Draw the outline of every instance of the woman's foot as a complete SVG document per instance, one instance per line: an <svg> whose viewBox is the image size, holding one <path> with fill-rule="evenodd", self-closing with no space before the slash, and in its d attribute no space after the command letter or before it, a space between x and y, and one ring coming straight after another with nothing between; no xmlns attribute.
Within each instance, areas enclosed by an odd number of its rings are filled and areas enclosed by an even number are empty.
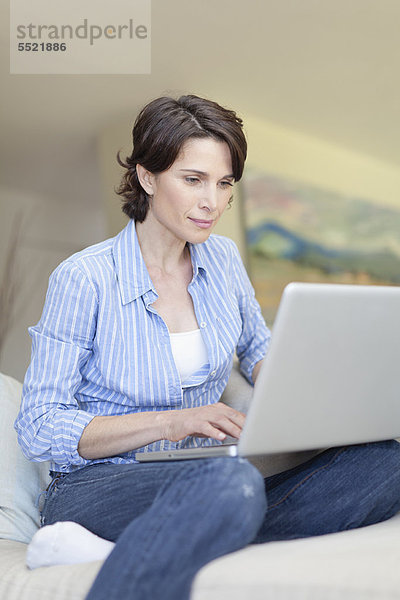
<svg viewBox="0 0 400 600"><path fill-rule="evenodd" d="M28 568L32 569L45 566L80 563L106 559L116 544L112 542L104 539L94 534L82 526L72 521L66 521L64 522L57 522L52 525L48 525L41 528L36 532L28 546L26 558L26 563Z"/></svg>

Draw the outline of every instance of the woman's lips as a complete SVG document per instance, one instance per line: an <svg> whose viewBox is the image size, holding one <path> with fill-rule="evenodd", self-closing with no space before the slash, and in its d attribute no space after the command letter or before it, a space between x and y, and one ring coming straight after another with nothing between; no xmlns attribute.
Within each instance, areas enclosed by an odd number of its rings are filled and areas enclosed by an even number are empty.
<svg viewBox="0 0 400 600"><path fill-rule="evenodd" d="M211 227L213 223L213 220L202 220L200 219L188 218L199 227L202 228L206 228L204 229Z"/></svg>

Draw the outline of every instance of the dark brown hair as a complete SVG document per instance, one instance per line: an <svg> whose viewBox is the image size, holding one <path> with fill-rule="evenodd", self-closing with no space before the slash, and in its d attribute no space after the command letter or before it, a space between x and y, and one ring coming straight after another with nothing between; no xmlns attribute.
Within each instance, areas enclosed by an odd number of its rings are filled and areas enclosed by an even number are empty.
<svg viewBox="0 0 400 600"><path fill-rule="evenodd" d="M143 108L136 119L132 132L133 142L133 153L122 162L119 151L117 157L118 163L127 169L116 192L124 198L122 210L130 217L141 223L145 220L149 207L147 194L139 182L136 171L136 165L140 164L147 170L154 174L158 174L168 169L177 158L184 143L190 138L199 138L210 137L227 143L231 155L233 174L236 182L241 179L247 152L247 145L243 130L242 120L231 110L227 109L212 101L193 95L185 95L176 100L171 97L161 97L152 101Z"/></svg>

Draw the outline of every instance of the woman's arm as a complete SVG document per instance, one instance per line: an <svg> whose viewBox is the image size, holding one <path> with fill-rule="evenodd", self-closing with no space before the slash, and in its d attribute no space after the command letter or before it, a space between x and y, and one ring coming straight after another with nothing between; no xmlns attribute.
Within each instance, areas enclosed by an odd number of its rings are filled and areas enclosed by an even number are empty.
<svg viewBox="0 0 400 600"><path fill-rule="evenodd" d="M232 261L232 274L233 286L235 290L242 321L242 331L237 346L236 350L240 365L241 372L250 383L254 384L259 372L262 361L267 353L270 342L271 336L262 314L260 306L255 297L255 292L242 261L236 245L231 241Z"/></svg>
<svg viewBox="0 0 400 600"><path fill-rule="evenodd" d="M22 451L28 459L36 461L53 461L59 465L86 464L83 458L77 453L77 446L82 433L94 416L80 408L75 398L75 393L81 383L81 369L90 356L96 323L97 305L96 295L85 274L70 261L65 261L51 274L46 300L41 319L36 326L29 329L32 340L32 359L25 377L21 406L15 425Z"/></svg>
<svg viewBox="0 0 400 600"><path fill-rule="evenodd" d="M244 414L218 401L218 404L179 410L171 410L112 416L95 416L84 430L78 445L78 453L85 459L104 458L133 450L162 439L167 439L175 442L181 440L190 435L201 437L211 437L222 441L227 435L239 438L245 419Z"/></svg>
<svg viewBox="0 0 400 600"><path fill-rule="evenodd" d="M260 360L260 361L256 363L253 369L252 374L252 378L254 384L257 378L261 367L263 362L263 360Z"/></svg>

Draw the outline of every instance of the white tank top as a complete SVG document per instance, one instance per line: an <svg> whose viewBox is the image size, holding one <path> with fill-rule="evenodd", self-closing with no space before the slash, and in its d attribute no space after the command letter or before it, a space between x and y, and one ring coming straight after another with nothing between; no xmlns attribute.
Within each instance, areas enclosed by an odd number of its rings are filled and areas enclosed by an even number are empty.
<svg viewBox="0 0 400 600"><path fill-rule="evenodd" d="M181 333L170 333L170 337L173 356L181 379L182 384L193 374L208 362L207 350L201 334L200 328L195 330Z"/></svg>

